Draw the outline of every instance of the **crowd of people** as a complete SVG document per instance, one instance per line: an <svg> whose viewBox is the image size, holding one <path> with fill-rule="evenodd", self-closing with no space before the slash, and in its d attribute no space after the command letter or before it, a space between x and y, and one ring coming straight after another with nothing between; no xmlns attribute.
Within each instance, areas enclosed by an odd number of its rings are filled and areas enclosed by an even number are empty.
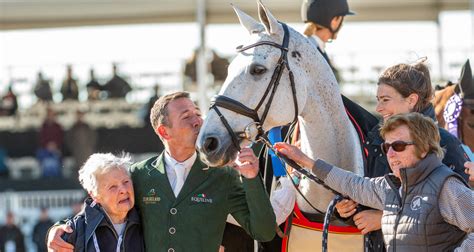
<svg viewBox="0 0 474 252"><path fill-rule="evenodd" d="M103 84L99 83L94 73L94 69L90 69L90 78L86 85L88 96L88 100L100 100L110 98L124 98L132 89L129 83L122 77L118 73L117 64L112 64L112 78ZM72 66L68 65L66 68L66 76L62 83L60 90L63 101L68 100L78 100L79 96L79 86L76 79L74 77ZM34 89L34 93L38 99L38 100L48 102L53 101L53 91L51 88L50 81L45 78L44 77L42 72L38 72L36 83Z"/></svg>
<svg viewBox="0 0 474 252"><path fill-rule="evenodd" d="M88 95L88 101L99 100L103 100L111 98L125 98L128 93L133 89L126 79L119 75L117 64L112 64L112 77L106 82L102 84L98 81L94 73L94 69L90 69L90 79L85 85ZM72 65L66 65L66 76L62 83L59 91L62 101L79 99L79 93L81 88L77 80L74 76ZM37 78L33 90L32 90L38 101L43 102L52 102L54 97L55 91L51 86L51 81L44 77L43 72L39 71L37 74ZM5 94L1 97L0 106L0 116L12 116L16 114L18 109L18 98L14 91L14 84L10 84Z"/></svg>
<svg viewBox="0 0 474 252"><path fill-rule="evenodd" d="M259 162L252 149L242 148L235 160L226 167L215 168L208 166L200 160L195 147L197 136L203 123L201 112L186 92L174 92L155 99L149 113L150 124L165 148L160 155L132 164L127 154L120 157L109 153L94 153L93 144L80 142L86 138L95 138L83 123L79 111L72 142L80 148L74 155L84 164L79 171L79 180L88 195L81 212L54 225L45 221L37 228L43 230L45 226L52 226L47 237L47 248L56 251L234 251L232 245L222 247L227 217L229 213L252 239L261 242L271 241L277 233L277 216L260 176ZM366 251L412 251L416 250L451 251L471 251L474 246L474 193L467 182L474 181L474 160L468 160L464 151L459 148L461 142L447 131L437 126L432 104L433 90L429 70L423 60L412 64L397 64L384 70L377 81L377 112L382 118L380 122L357 105L342 97L346 106L357 115L375 123L365 128L367 153L366 173L361 176L344 171L318 158L311 159L296 146L281 142L274 145L277 151L308 169L330 187L349 197L336 205L337 218L358 228L367 238ZM316 46L325 59L330 64L329 58L324 49L324 43L336 39L345 15L351 15L346 0L314 0L303 3L303 20L307 23L305 33ZM54 155L63 144L63 133L54 121L54 113L48 110L48 116L42 129L41 146ZM77 84L69 77L61 90L65 99L77 99ZM128 92L125 87L110 92L110 97ZM93 83L87 88L98 97L98 83ZM263 251L281 251L281 247L267 248ZM44 168L50 174L57 174L48 168ZM10 236L17 231L7 231Z"/></svg>

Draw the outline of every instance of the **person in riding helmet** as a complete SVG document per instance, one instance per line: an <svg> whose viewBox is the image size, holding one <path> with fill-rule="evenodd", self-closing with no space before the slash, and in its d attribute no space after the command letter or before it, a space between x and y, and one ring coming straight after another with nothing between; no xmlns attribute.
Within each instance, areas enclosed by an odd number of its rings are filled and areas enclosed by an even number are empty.
<svg viewBox="0 0 474 252"><path fill-rule="evenodd" d="M301 12L302 21L305 22L304 33L310 40L316 44L318 49L331 67L335 75L337 80L340 80L338 72L331 63L327 54L326 55L325 47L326 43L330 42L336 39L341 28L346 15L354 15L355 13L349 10L347 0L304 0L302 5Z"/></svg>

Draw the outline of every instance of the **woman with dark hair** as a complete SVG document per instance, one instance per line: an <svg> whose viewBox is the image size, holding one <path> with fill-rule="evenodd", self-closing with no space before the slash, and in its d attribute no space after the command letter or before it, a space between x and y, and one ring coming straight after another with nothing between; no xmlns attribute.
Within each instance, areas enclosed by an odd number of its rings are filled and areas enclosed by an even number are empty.
<svg viewBox="0 0 474 252"><path fill-rule="evenodd" d="M434 93L431 82L429 70L423 62L419 62L415 64L399 64L389 67L380 75L377 85L377 103L376 110L379 115L386 121L391 117L395 115L412 112L417 112L436 121L435 116L434 109L431 103ZM343 218L348 218L352 217L353 221L363 234L367 234L369 243L368 246L370 251L385 251L381 229L381 223L382 211L362 207L363 210L357 213L357 203L351 200L345 200L337 204L338 215ZM380 125L376 125L368 134L364 147L368 150L367 165L365 176L372 178L378 177L390 173L390 168L387 160L387 156L383 154L380 145L384 142L380 134ZM444 149L445 153L442 162L461 176L467 181L468 176L464 172L464 164L466 160L465 154L460 146L461 142L447 131L438 127L440 138L440 146Z"/></svg>

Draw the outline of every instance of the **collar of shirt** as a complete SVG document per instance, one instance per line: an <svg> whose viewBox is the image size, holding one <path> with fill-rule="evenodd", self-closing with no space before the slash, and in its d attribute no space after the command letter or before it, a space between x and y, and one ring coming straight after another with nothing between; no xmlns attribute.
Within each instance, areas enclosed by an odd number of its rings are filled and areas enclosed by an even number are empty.
<svg viewBox="0 0 474 252"><path fill-rule="evenodd" d="M317 36L315 35L313 35L309 37L311 42L315 43L316 46L323 52L325 52L325 47L326 43Z"/></svg>
<svg viewBox="0 0 474 252"><path fill-rule="evenodd" d="M174 185L176 180L176 174L175 169L177 165L177 164L181 164L185 169L185 175L184 179L186 179L190 171L192 166L196 160L197 156L197 155L196 151L191 157L186 160L182 162L179 162L169 155L169 153L165 151L164 157L165 167L168 176L169 182L170 180L171 185Z"/></svg>

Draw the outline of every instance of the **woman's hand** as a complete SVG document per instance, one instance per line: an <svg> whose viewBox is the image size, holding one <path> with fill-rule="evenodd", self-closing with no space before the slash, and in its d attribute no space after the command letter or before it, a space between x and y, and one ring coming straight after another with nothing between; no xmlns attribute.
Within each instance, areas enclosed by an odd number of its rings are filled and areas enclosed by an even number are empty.
<svg viewBox="0 0 474 252"><path fill-rule="evenodd" d="M336 204L336 209L340 216L344 218L348 218L352 216L356 211L357 210L356 208L358 205L358 203L352 200L348 199L344 199Z"/></svg>
<svg viewBox="0 0 474 252"><path fill-rule="evenodd" d="M383 212L379 210L365 210L356 214L353 219L357 227L361 232L364 235L370 232L375 231L381 229L381 224L382 214Z"/></svg>
<svg viewBox="0 0 474 252"><path fill-rule="evenodd" d="M470 181L474 181L474 162L465 162L464 167L465 165L465 173L469 175L469 179Z"/></svg>
<svg viewBox="0 0 474 252"><path fill-rule="evenodd" d="M306 155L298 148L295 146L283 142L279 142L274 144L274 148L280 153L284 155L290 159L294 161L300 165L307 168L311 168L313 166L314 160L310 158Z"/></svg>

